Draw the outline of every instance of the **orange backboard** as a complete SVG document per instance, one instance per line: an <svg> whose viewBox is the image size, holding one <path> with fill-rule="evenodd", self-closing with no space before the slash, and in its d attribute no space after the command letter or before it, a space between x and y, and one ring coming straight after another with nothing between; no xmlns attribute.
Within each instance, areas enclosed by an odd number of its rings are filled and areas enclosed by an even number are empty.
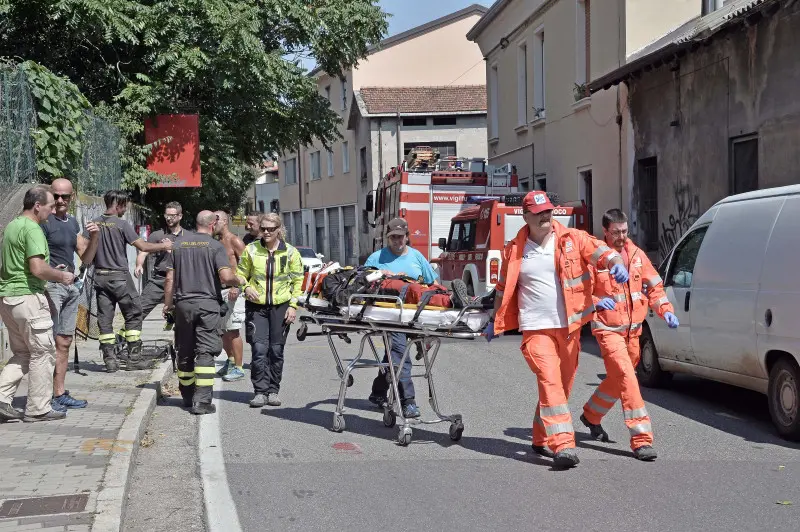
<svg viewBox="0 0 800 532"><path fill-rule="evenodd" d="M162 183L150 185L151 188L182 187L201 187L201 178L199 144L199 115L175 114L169 114L145 119L145 142L149 144L163 138L172 137L172 141L162 144L154 149L147 162L148 169L166 176L176 174L177 178L166 179Z"/></svg>

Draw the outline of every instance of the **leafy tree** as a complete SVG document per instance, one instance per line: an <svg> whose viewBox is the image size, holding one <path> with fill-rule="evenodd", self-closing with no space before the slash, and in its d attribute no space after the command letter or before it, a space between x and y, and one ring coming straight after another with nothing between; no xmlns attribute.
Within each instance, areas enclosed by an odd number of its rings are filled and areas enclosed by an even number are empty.
<svg viewBox="0 0 800 532"><path fill-rule="evenodd" d="M340 119L317 89L315 80L300 65L300 58L314 58L320 67L334 76L358 63L387 30L386 16L374 0L0 0L0 56L30 59L73 81L94 107L95 113L116 123L122 134L122 153L126 187L143 192L155 176L144 167L152 146L144 145L143 118L160 113L197 113L200 117L201 163L204 186L200 189L151 189L147 201L158 204L177 198L190 210L206 207L237 209L253 179L252 168L268 153L280 152L319 138L327 143L336 139Z"/></svg>

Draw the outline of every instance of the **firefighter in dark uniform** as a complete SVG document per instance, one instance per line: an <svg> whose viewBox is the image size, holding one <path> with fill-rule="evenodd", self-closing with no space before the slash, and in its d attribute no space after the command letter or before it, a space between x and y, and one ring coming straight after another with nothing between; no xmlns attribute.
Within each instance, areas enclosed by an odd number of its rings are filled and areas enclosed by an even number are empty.
<svg viewBox="0 0 800 532"><path fill-rule="evenodd" d="M168 241L161 243L149 243L140 238L131 224L121 218L127 210L128 196L125 191L113 190L107 192L104 197L106 212L92 221L100 228L100 235L97 249L93 263L95 269L94 284L96 295L100 345L107 372L115 372L120 368L115 344L116 340L112 324L117 304L125 319L125 327L122 333L127 345L126 370L146 369L147 365L141 356L142 346L141 337L142 313L139 294L130 274L126 250L126 245L130 244L140 251L149 252L158 252L172 249L172 243Z"/></svg>
<svg viewBox="0 0 800 532"><path fill-rule="evenodd" d="M212 211L201 211L196 218L196 233L186 232L176 241L166 278L164 316L174 312L179 384L184 406L191 407L191 412L198 415L214 413L216 409L212 402L212 396L215 373L214 359L222 349L221 335L226 311L221 293L222 285L237 286L238 282L232 269L224 246L213 237L213 229L217 218Z"/></svg>

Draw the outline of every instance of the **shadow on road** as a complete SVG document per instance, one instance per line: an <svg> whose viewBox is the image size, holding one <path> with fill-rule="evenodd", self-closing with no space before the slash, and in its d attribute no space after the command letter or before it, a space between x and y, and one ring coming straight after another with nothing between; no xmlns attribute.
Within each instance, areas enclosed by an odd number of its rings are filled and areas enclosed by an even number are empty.
<svg viewBox="0 0 800 532"><path fill-rule="evenodd" d="M467 431L459 442L452 442L447 433L430 431L418 425L413 427L413 439L411 445L435 444L444 447L457 446L486 455L512 459L527 463L544 466L550 466L550 471L561 471L561 469L553 467L552 461L533 454L529 444L522 444L504 439L469 436ZM346 432L387 440L396 440L398 427L386 428L380 420L370 419L348 413L353 410L379 411L366 400L346 400L344 417L347 424ZM303 408L262 408L263 415L294 422L299 422L331 430L333 414L329 411L318 410L316 406L327 404L335 404L337 400L332 399L309 403ZM365 404L370 406L365 408Z"/></svg>
<svg viewBox="0 0 800 532"><path fill-rule="evenodd" d="M641 388L645 401L708 426L754 443L765 443L800 450L800 444L781 439L777 434L771 421L766 396L757 392L716 382L683 375L676 375L670 384L664 389Z"/></svg>

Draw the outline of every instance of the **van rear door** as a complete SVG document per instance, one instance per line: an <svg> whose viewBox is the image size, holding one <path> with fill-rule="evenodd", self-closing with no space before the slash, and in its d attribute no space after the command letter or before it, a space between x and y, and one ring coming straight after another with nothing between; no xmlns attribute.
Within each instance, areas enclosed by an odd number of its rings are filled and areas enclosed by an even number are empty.
<svg viewBox="0 0 800 532"><path fill-rule="evenodd" d="M694 270L691 300L692 321L691 332L692 347L696 361L699 365L739 374L762 377L763 373L758 362L755 323L756 303L763 260L775 221L784 201L784 196L726 203L721 205L708 231Z"/></svg>
<svg viewBox="0 0 800 532"><path fill-rule="evenodd" d="M764 364L766 353L772 350L778 350L790 353L797 359L800 355L800 318L800 283L798 279L800 260L800 196L788 196L779 214L768 244L762 267L760 289L757 300L755 315L755 328L757 335L757 348L765 377L767 373Z"/></svg>

